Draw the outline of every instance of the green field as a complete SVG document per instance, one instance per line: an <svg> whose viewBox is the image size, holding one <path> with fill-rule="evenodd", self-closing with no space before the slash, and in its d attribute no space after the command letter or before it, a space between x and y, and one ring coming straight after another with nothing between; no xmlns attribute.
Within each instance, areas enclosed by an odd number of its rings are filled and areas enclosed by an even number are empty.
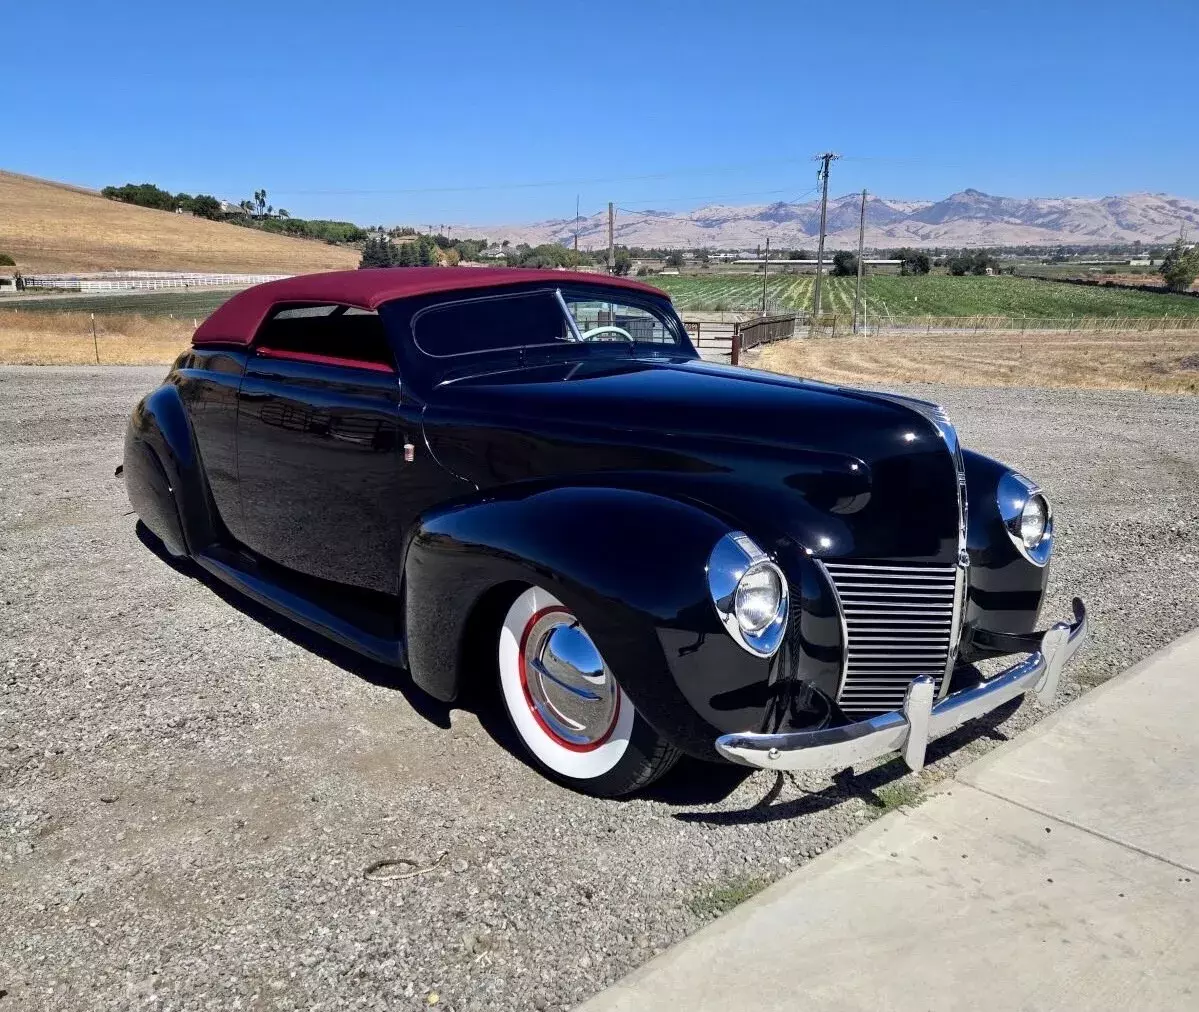
<svg viewBox="0 0 1199 1012"><path fill-rule="evenodd" d="M989 277L933 275L910 277L879 275L864 279L867 318L915 317L1100 318L1199 318L1199 298L1114 288L1077 286L1012 276ZM228 290L186 290L52 298L36 300L5 299L0 305L34 311L66 311L204 318L233 294ZM680 310L756 310L761 303L761 276L711 274L700 276L651 276L644 280L668 292ZM768 279L767 303L772 310L812 309L813 275L779 275ZM852 315L855 278L825 278L823 302L825 313Z"/></svg>
<svg viewBox="0 0 1199 1012"><path fill-rule="evenodd" d="M933 275L909 277L881 275L864 279L867 316L1009 317L1016 318L1123 317L1193 317L1199 320L1199 298L1111 288L1077 286L1009 276L990 277ZM762 278L749 275L709 275L705 276L655 276L644 279L669 293L680 311L758 309L761 300ZM814 276L784 275L768 279L767 301L771 308L811 310ZM852 315L855 278L828 278L824 281L823 308L825 312Z"/></svg>
<svg viewBox="0 0 1199 1012"><path fill-rule="evenodd" d="M185 289L171 291L133 292L110 295L85 295L38 299L25 299L15 298L0 300L0 309L5 307L30 311L61 312L93 312L97 314L131 314L204 318L234 293L228 289Z"/></svg>

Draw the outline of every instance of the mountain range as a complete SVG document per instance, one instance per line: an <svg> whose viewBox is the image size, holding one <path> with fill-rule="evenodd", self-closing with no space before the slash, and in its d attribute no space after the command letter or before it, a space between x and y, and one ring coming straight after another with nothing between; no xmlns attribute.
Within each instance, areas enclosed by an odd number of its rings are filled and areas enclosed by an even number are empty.
<svg viewBox="0 0 1199 1012"><path fill-rule="evenodd" d="M869 247L953 247L1119 243L1137 240L1157 244L1174 240L1182 226L1192 235L1199 234L1199 200L1154 193L1137 193L1108 197L1010 198L967 189L938 201L889 199L867 196L865 243ZM618 211L614 230L618 244L651 248L745 248L763 244L768 237L776 248L813 247L819 231L819 201L741 206L710 205L680 213L658 210ZM470 229L500 240L533 245L552 242L573 243L576 219L566 218L527 224ZM853 193L828 201L828 246L832 249L857 247L861 195ZM602 212L579 220L579 248L596 249L607 245L607 214Z"/></svg>

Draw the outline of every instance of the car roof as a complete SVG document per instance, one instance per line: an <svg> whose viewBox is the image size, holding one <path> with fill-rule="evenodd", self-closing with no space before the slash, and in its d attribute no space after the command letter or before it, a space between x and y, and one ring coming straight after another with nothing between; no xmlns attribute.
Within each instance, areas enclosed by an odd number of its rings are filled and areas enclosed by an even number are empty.
<svg viewBox="0 0 1199 1012"><path fill-rule="evenodd" d="M236 294L218 308L199 326L193 337L193 345L249 345L261 324L275 306L292 303L340 303L372 311L389 301L425 294L498 288L515 285L550 282L556 285L584 285L625 288L667 297L658 289L634 280L593 273L515 268L465 267L406 267L366 269L302 275L256 285Z"/></svg>

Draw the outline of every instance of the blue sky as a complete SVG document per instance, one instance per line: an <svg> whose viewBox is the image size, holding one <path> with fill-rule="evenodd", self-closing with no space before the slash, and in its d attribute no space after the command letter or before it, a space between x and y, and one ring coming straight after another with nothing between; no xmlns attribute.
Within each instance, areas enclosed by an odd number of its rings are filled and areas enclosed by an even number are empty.
<svg viewBox="0 0 1199 1012"><path fill-rule="evenodd" d="M711 202L741 204L811 196L817 151L838 150L830 191L839 194L865 187L885 197L934 198L968 187L1012 196L1097 195L1146 189L1199 197L1199 135L1195 69L1199 54L1199 0L927 2L731 2L451 0L438 3L276 0L187 4L58 0L5 5L0 41L4 47L0 167L89 186L135 181L240 200L259 187L295 215L345 218L364 223L508 222L571 216L578 193L585 214L613 200L623 207L680 210Z"/></svg>

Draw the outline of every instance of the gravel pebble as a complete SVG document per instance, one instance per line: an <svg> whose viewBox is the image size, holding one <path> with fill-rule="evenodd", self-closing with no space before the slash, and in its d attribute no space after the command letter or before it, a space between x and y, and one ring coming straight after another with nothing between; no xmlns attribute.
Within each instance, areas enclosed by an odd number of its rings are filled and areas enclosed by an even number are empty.
<svg viewBox="0 0 1199 1012"><path fill-rule="evenodd" d="M0 994L20 1009L422 1009L569 1008L701 925L713 891L777 877L831 848L884 808L875 791L905 776L897 763L857 773L776 775L686 761L639 798L605 802L577 796L544 780L520 759L494 709L446 709L411 689L400 676L355 658L156 557L139 542L121 481L113 477L130 408L164 374L162 368L0 369L0 655ZM1094 639L1065 677L1062 703L1115 674L1199 623L1199 399L1118 392L909 387L947 406L967 445L1006 460L1043 484L1054 504L1059 539L1043 621L1064 617L1075 593L1088 601ZM1044 715L1031 700L999 722L934 744L929 768L904 782L934 783ZM414 875L366 877L362 870L386 859Z"/></svg>

